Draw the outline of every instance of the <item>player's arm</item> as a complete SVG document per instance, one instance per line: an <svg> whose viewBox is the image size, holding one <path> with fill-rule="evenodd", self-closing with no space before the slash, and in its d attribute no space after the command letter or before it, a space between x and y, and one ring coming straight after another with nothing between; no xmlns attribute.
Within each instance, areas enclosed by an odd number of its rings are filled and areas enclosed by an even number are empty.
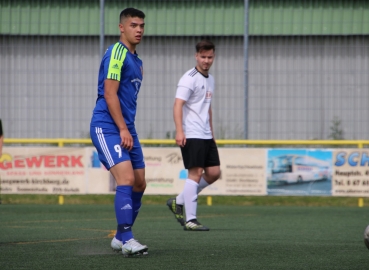
<svg viewBox="0 0 369 270"><path fill-rule="evenodd" d="M131 150L133 146L133 140L131 135L127 127L124 119L122 115L122 112L118 96L117 94L118 92L120 82L116 80L106 79L104 82L104 97L106 101L110 114L112 117L120 132L121 142L122 147L127 148L125 149Z"/></svg>
<svg viewBox="0 0 369 270"><path fill-rule="evenodd" d="M175 124L176 132L176 139L175 137L176 143L177 145L183 147L186 143L186 138L183 129L182 116L183 118L183 107L186 101L178 98L175 98L175 100L173 108L173 116Z"/></svg>
<svg viewBox="0 0 369 270"><path fill-rule="evenodd" d="M215 140L214 131L213 131L212 116L212 108L210 104L209 111L209 122L213 138L214 142Z"/></svg>

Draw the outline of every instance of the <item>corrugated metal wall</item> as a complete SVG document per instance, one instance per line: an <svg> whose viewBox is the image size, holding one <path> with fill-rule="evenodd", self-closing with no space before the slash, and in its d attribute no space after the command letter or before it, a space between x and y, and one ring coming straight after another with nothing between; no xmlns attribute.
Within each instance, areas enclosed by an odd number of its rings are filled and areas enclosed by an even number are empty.
<svg viewBox="0 0 369 270"><path fill-rule="evenodd" d="M98 47L98 38L45 37L24 37L2 36L0 40L0 57L1 61L0 70L1 93L0 98L0 113L7 137L20 138L57 138L61 137L72 138L87 137L88 132L87 125L94 101L99 62Z"/></svg>
<svg viewBox="0 0 369 270"><path fill-rule="evenodd" d="M249 42L249 139L328 139L335 120L340 120L345 139L369 139L369 133L369 36L352 36L350 37L252 37ZM97 72L100 60L98 54L98 38L56 37L52 38L34 37L7 37L1 39L1 56L0 76L1 86L0 111L8 137L49 138L59 137L74 138L87 137L89 120L96 96ZM144 78L142 91L139 96L139 105L137 123L141 138L165 138L174 131L172 116L172 107L177 82L184 72L195 65L194 48L198 38L146 37L137 49L144 62ZM223 38L213 38L217 46L216 57L212 72L215 77L217 87L213 105L214 111L214 124L217 138L243 138L244 125L243 37ZM108 38L107 44L115 42L118 38Z"/></svg>
<svg viewBox="0 0 369 270"><path fill-rule="evenodd" d="M329 139L333 128L340 122L336 127L344 132L344 139L369 139L369 36L332 37L326 36L324 37L255 37L250 39L249 65L250 69L249 82L250 106L249 105L250 138L257 139Z"/></svg>
<svg viewBox="0 0 369 270"><path fill-rule="evenodd" d="M368 97L369 93L369 22L369 1L330 1L250 0L250 18L248 102L248 139L326 139L342 130L344 139L369 139ZM49 0L25 1L0 0L0 113L7 138L88 138L90 116L96 97L97 71L100 63L99 40L96 34L98 26L98 1L53 1ZM213 99L215 136L224 139L245 138L245 95L243 43L243 26L240 17L243 0L232 0L228 6L226 0L213 0L154 1L138 0L125 2L140 8L147 7L147 33L151 32L136 49L144 61L144 82L139 98L137 126L141 138L164 138L173 137L172 106L177 82L184 72L195 65L194 45L200 39L192 36L208 33L220 36L211 36L217 46L216 57L212 72L216 80L216 93ZM116 20L121 7L121 1L106 1L107 29L106 46L118 40ZM196 26L186 17L173 16L172 10L180 9L186 14L194 14L196 8ZM223 9L227 17L212 16Z"/></svg>
<svg viewBox="0 0 369 270"><path fill-rule="evenodd" d="M97 74L100 62L97 38L45 37L8 37L0 39L0 56L1 60L0 73L1 89L0 114L3 119L7 137L20 138L53 138L57 137L80 138L87 137L89 133L89 121L96 97ZM195 45L199 38L146 37L137 50L144 63L144 79L138 102L137 128L141 138L165 138L174 131L172 116L172 109L177 83L185 71L195 66ZM243 100L243 75L242 38L229 39L213 38L217 48L216 60L212 70L217 82L214 104L214 115L218 120L216 124L220 136L237 136L241 136L244 111ZM118 38L107 38L106 44L117 42Z"/></svg>

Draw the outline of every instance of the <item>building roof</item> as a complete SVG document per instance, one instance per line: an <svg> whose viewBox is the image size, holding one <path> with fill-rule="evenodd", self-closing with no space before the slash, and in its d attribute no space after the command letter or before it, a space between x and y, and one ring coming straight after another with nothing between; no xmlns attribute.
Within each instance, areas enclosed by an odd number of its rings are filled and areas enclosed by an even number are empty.
<svg viewBox="0 0 369 270"><path fill-rule="evenodd" d="M249 0L249 35L261 36L286 35L369 35L369 1L365 0L256 0ZM131 0L124 2L128 5L143 10L146 15L145 35L154 36L196 36L205 35L228 36L242 36L244 32L244 0L198 0L194 1L166 0ZM100 34L100 3L96 0L0 0L0 35L57 35L80 36L95 36ZM111 1L105 0L105 35L119 35L118 24L119 12L124 8L120 1Z"/></svg>

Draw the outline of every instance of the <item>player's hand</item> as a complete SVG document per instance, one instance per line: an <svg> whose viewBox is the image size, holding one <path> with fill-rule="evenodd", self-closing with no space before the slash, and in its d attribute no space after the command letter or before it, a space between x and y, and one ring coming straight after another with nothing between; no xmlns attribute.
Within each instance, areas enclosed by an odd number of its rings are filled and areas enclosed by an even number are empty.
<svg viewBox="0 0 369 270"><path fill-rule="evenodd" d="M125 129L120 131L121 142L121 146L129 151L133 148L133 139L128 129Z"/></svg>
<svg viewBox="0 0 369 270"><path fill-rule="evenodd" d="M185 147L184 146L186 143L186 138L183 132L177 132L176 135L175 141L176 139L176 144L181 147Z"/></svg>

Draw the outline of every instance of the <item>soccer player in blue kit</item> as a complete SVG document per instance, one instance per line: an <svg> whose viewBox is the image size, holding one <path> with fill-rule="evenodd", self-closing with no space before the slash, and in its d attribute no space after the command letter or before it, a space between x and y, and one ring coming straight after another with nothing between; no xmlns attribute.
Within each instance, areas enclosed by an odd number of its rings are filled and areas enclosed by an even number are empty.
<svg viewBox="0 0 369 270"><path fill-rule="evenodd" d="M108 48L102 59L99 71L97 99L90 125L90 133L92 141L97 150L100 160L115 178L117 185L114 204L117 223L117 232L110 244L114 251L122 251L124 256L147 254L148 247L139 243L133 236L132 228L141 206L141 200L146 187L145 174L145 164L142 149L135 128L135 120L138 94L140 90L143 77L143 69L142 62L136 52L136 46L140 43L144 33L144 21L145 15L142 11L132 8L126 8L120 14L120 40Z"/></svg>

